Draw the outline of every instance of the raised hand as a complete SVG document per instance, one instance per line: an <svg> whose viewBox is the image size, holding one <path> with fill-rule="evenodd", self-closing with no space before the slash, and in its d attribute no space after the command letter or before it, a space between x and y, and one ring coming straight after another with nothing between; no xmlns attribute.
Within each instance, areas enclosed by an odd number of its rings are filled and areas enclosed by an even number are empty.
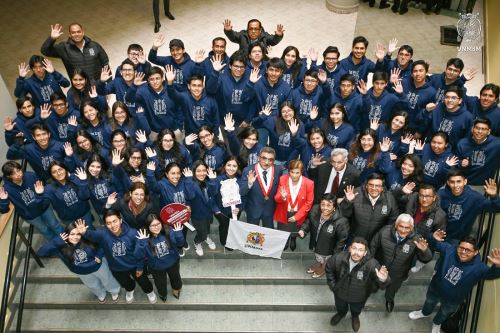
<svg viewBox="0 0 500 333"><path fill-rule="evenodd" d="M222 63L223 58L222 55L218 54L215 54L210 60L212 64L213 69L217 72L219 72L227 65Z"/></svg>
<svg viewBox="0 0 500 333"><path fill-rule="evenodd" d="M288 125L292 136L295 136L297 133L299 129L300 124L299 123L297 119L293 118L294 119L291 119Z"/></svg>
<svg viewBox="0 0 500 333"><path fill-rule="evenodd" d="M433 234L433 238L437 241L444 241L444 240L446 237L446 232L443 230L441 229L437 229Z"/></svg>
<svg viewBox="0 0 500 333"><path fill-rule="evenodd" d="M192 145L198 138L197 134L193 133L191 133L191 134L185 137L185 141L186 145Z"/></svg>
<svg viewBox="0 0 500 333"><path fill-rule="evenodd" d="M69 239L69 234L64 232L60 234L60 236L63 241L67 241L68 237Z"/></svg>
<svg viewBox="0 0 500 333"><path fill-rule="evenodd" d="M266 104L262 109L260 113L258 114L264 114L266 116L270 116L272 113L272 109L270 104Z"/></svg>
<svg viewBox="0 0 500 333"><path fill-rule="evenodd" d="M375 51L375 55L377 59L379 62L383 61L384 57L385 57L386 51L385 47L381 43L377 43Z"/></svg>
<svg viewBox="0 0 500 333"><path fill-rule="evenodd" d="M253 68L251 71L249 79L251 83L255 83L262 77L259 74L259 68Z"/></svg>
<svg viewBox="0 0 500 333"><path fill-rule="evenodd" d="M209 167L207 171L207 175L209 179L216 179L217 175L215 171L211 168Z"/></svg>
<svg viewBox="0 0 500 333"><path fill-rule="evenodd" d="M375 268L375 270L377 277L381 282L385 282L387 280L389 273L386 267L387 266L382 265L380 269Z"/></svg>
<svg viewBox="0 0 500 333"><path fill-rule="evenodd" d="M311 120L315 120L319 115L319 110L317 106L315 105L314 107L313 105L310 111L310 115L309 116Z"/></svg>
<svg viewBox="0 0 500 333"><path fill-rule="evenodd" d="M403 193L407 194L411 194L415 188L416 187L416 183L412 182L407 182L402 188Z"/></svg>
<svg viewBox="0 0 500 333"><path fill-rule="evenodd" d="M51 105L47 103L46 103L42 105L40 109L40 118L42 119L46 119L50 116L52 112L51 109Z"/></svg>
<svg viewBox="0 0 500 333"><path fill-rule="evenodd" d="M45 58L45 59L42 60L42 64L44 69L49 73L53 73L55 70L51 61L50 60Z"/></svg>
<svg viewBox="0 0 500 333"><path fill-rule="evenodd" d="M462 168L464 168L468 167L470 163L469 158L470 157L467 157L463 159L460 164Z"/></svg>
<svg viewBox="0 0 500 333"><path fill-rule="evenodd" d="M78 126L77 119L78 118L74 115L73 115L69 117L68 118L68 125L73 126Z"/></svg>
<svg viewBox="0 0 500 333"><path fill-rule="evenodd" d="M426 108L425 106L427 112L431 112L435 110L433 109L435 109L437 105L434 103L430 103L426 104Z"/></svg>
<svg viewBox="0 0 500 333"><path fill-rule="evenodd" d="M420 139L417 139L416 142L415 146L415 150L423 150L425 145L424 141Z"/></svg>
<svg viewBox="0 0 500 333"><path fill-rule="evenodd" d="M136 72L134 76L134 82L133 80L134 85L139 86L144 84L147 83L147 82L148 81L144 80L145 76L145 73L141 72Z"/></svg>
<svg viewBox="0 0 500 333"><path fill-rule="evenodd" d="M401 136L401 142L406 144L410 144L413 138L413 135L411 133L407 133L403 136Z"/></svg>
<svg viewBox="0 0 500 333"><path fill-rule="evenodd" d="M177 222L173 224L173 226L172 230L175 231L181 231L183 228L183 224L179 222Z"/></svg>
<svg viewBox="0 0 500 333"><path fill-rule="evenodd" d="M143 175L141 174L137 175L139 176L131 176L129 177L132 183L133 183L139 182L145 184L145 180Z"/></svg>
<svg viewBox="0 0 500 333"><path fill-rule="evenodd" d="M229 132L231 132L235 130L235 122L233 118L232 113L229 113L224 116L224 129Z"/></svg>
<svg viewBox="0 0 500 333"><path fill-rule="evenodd" d="M380 121L380 118L376 117L370 120L370 128L376 131L378 129Z"/></svg>
<svg viewBox="0 0 500 333"><path fill-rule="evenodd" d="M86 232L88 228L88 227L85 222L85 220L81 219L77 219L75 222L75 226L78 232L82 235L84 235Z"/></svg>
<svg viewBox="0 0 500 333"><path fill-rule="evenodd" d="M158 34L155 38L153 42L153 46L152 47L153 50L157 50L159 48L163 45L165 44L166 40L164 35L162 34Z"/></svg>
<svg viewBox="0 0 500 333"><path fill-rule="evenodd" d="M382 140L382 142L379 142L380 148L382 152L386 152L389 151L391 145L391 141L390 138L386 137L385 136Z"/></svg>
<svg viewBox="0 0 500 333"><path fill-rule="evenodd" d="M136 113L144 113L144 108L141 106L140 106L136 108Z"/></svg>
<svg viewBox="0 0 500 333"><path fill-rule="evenodd" d="M137 232L136 238L140 240L143 239L148 239L149 237L149 235L145 229L138 229Z"/></svg>
<svg viewBox="0 0 500 333"><path fill-rule="evenodd" d="M106 204L107 207L110 207L116 203L117 199L117 192L114 192L110 194L107 199Z"/></svg>
<svg viewBox="0 0 500 333"><path fill-rule="evenodd" d="M231 31L233 29L231 21L232 20L226 19L223 22L224 30L229 31Z"/></svg>
<svg viewBox="0 0 500 333"><path fill-rule="evenodd" d="M39 194L43 194L44 192L44 186L42 181L39 180L35 182L34 188L36 193Z"/></svg>
<svg viewBox="0 0 500 333"><path fill-rule="evenodd" d="M147 164L147 170L155 171L156 169L156 163L153 161L149 161Z"/></svg>
<svg viewBox="0 0 500 333"><path fill-rule="evenodd" d="M390 77L390 81L393 85L394 84L398 81L400 77L401 71L399 68L394 68L391 70Z"/></svg>
<svg viewBox="0 0 500 333"><path fill-rule="evenodd" d="M24 62L22 62L22 63L18 65L19 76L23 78L25 78L30 71L30 69L29 65Z"/></svg>
<svg viewBox="0 0 500 333"><path fill-rule="evenodd" d="M497 193L497 186L495 180L490 178L490 179L485 180L484 191L485 189L485 194L491 197L496 197Z"/></svg>
<svg viewBox="0 0 500 333"><path fill-rule="evenodd" d="M112 72L110 67L108 66L110 65L106 65L101 69L100 80L100 81L105 82L111 79L112 77Z"/></svg>
<svg viewBox="0 0 500 333"><path fill-rule="evenodd" d="M146 147L145 150L145 152L148 158L152 158L156 156L157 156L157 154L155 150L150 147Z"/></svg>
<svg viewBox="0 0 500 333"><path fill-rule="evenodd" d="M81 180L85 180L87 179L87 175L85 171L82 167L80 167L75 169L75 175Z"/></svg>
<svg viewBox="0 0 500 333"><path fill-rule="evenodd" d="M327 81L327 74L325 70L324 72L324 70L320 68L318 71L318 79L322 85L324 83Z"/></svg>
<svg viewBox="0 0 500 333"><path fill-rule="evenodd" d="M451 167L455 166L459 163L459 159L458 157L453 155L454 156L450 156L446 159L445 163L449 166Z"/></svg>
<svg viewBox="0 0 500 333"><path fill-rule="evenodd" d="M12 131L14 128L16 123L14 122L13 121L11 117L6 117L4 120L4 127L5 131Z"/></svg>
<svg viewBox="0 0 500 333"><path fill-rule="evenodd" d="M61 24L54 24L56 25L51 25L51 32L50 37L55 40L56 39L63 35L62 26Z"/></svg>
<svg viewBox="0 0 500 333"><path fill-rule="evenodd" d="M277 24L277 29L276 27L275 35L279 36L283 36L285 30L284 29L283 25L281 24Z"/></svg>
<svg viewBox="0 0 500 333"><path fill-rule="evenodd" d="M349 201L353 201L355 198L359 193L354 193L355 187L351 185L348 185L344 191L345 195L345 198Z"/></svg>
<svg viewBox="0 0 500 333"><path fill-rule="evenodd" d="M145 64L146 60L146 59L145 55L143 51L139 51L139 54L137 58L138 62L142 64Z"/></svg>
<svg viewBox="0 0 500 333"><path fill-rule="evenodd" d="M4 187L1 187L0 185L0 199L2 200L6 200L8 197L8 193L5 191Z"/></svg>
<svg viewBox="0 0 500 333"><path fill-rule="evenodd" d="M145 143L147 142L147 138L146 133L144 130L138 129L140 130L136 130L135 135L136 133L136 139L138 142Z"/></svg>
<svg viewBox="0 0 500 333"><path fill-rule="evenodd" d="M89 93L89 97L93 99L98 97L98 93L97 92L95 84L94 86L93 84L90 88Z"/></svg>
<svg viewBox="0 0 500 333"><path fill-rule="evenodd" d="M255 181L256 179L256 175L254 170L249 170L247 178L248 180L248 186L251 187Z"/></svg>
<svg viewBox="0 0 500 333"><path fill-rule="evenodd" d="M394 82L393 86L394 90L397 94L402 94L404 90L403 88L402 81L403 80L399 79L395 82Z"/></svg>
<svg viewBox="0 0 500 333"><path fill-rule="evenodd" d="M280 189L279 187L280 194L283 200L286 200L287 196L287 191L285 186L280 186Z"/></svg>
<svg viewBox="0 0 500 333"><path fill-rule="evenodd" d="M393 39L389 40L387 51L388 53L392 53L400 47L397 46L398 42L398 39L396 38L391 38Z"/></svg>
<svg viewBox="0 0 500 333"><path fill-rule="evenodd" d="M196 63L200 63L204 60L205 56L205 51L204 49L200 49L195 51L195 55L194 60Z"/></svg>
<svg viewBox="0 0 500 333"><path fill-rule="evenodd" d="M368 87L367 89L366 83L362 80L360 79L357 87L358 91L363 95L366 95L367 93Z"/></svg>
<svg viewBox="0 0 500 333"><path fill-rule="evenodd" d="M173 66L171 65L166 65L165 68L166 69L165 76L166 80L169 85L173 83L175 78L175 70Z"/></svg>
<svg viewBox="0 0 500 333"><path fill-rule="evenodd" d="M318 153L314 155L313 156L311 160L311 164L316 167L325 163L327 162L324 159L323 161L323 156L320 154Z"/></svg>
<svg viewBox="0 0 500 333"><path fill-rule="evenodd" d="M313 62L317 61L319 52L313 48L310 48L308 52L309 57Z"/></svg>
<svg viewBox="0 0 500 333"><path fill-rule="evenodd" d="M63 145L65 153L65 155L69 157L70 156L72 156L74 152L73 149L72 145L68 142L65 142Z"/></svg>
<svg viewBox="0 0 500 333"><path fill-rule="evenodd" d="M117 149L113 149L112 154L112 165L115 166L119 165L120 164L124 161L124 158L122 158L119 150Z"/></svg>
<svg viewBox="0 0 500 333"><path fill-rule="evenodd" d="M500 250L499 248L496 248L492 249L489 256L487 256L488 260L494 265L497 267L500 267Z"/></svg>
<svg viewBox="0 0 500 333"><path fill-rule="evenodd" d="M192 177L193 175L193 174L192 170L188 168L184 168L182 172L185 177Z"/></svg>
<svg viewBox="0 0 500 333"><path fill-rule="evenodd" d="M474 67L468 67L470 68L466 68L463 72L463 75L467 81L469 81L473 79L478 72L478 69Z"/></svg>
<svg viewBox="0 0 500 333"><path fill-rule="evenodd" d="M424 250L425 252L428 248L429 247L427 241L426 242L425 238L422 237L417 240L414 241L415 244L418 249L423 252Z"/></svg>
<svg viewBox="0 0 500 333"><path fill-rule="evenodd" d="M266 49L266 53L268 57L268 58L272 58L274 57L273 52L273 47L271 45L267 45Z"/></svg>

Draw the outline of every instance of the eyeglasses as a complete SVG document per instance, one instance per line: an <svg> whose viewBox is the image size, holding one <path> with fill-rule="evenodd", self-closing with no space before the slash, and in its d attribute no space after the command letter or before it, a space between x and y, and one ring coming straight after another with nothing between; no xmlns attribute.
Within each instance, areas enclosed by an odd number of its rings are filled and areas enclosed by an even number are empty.
<svg viewBox="0 0 500 333"><path fill-rule="evenodd" d="M66 104L64 103L59 103L55 104L53 104L51 105L55 108L62 108L66 106Z"/></svg>
<svg viewBox="0 0 500 333"><path fill-rule="evenodd" d="M131 156L130 159L135 160L140 160L143 158L139 156Z"/></svg>
<svg viewBox="0 0 500 333"><path fill-rule="evenodd" d="M269 157L260 156L259 158L263 160L264 161L274 162L275 158L273 157L271 157L267 158Z"/></svg>
<svg viewBox="0 0 500 333"><path fill-rule="evenodd" d="M462 252L466 254L470 254L474 252L474 250L472 249L466 248L462 246L459 246L458 249L459 252Z"/></svg>
<svg viewBox="0 0 500 333"><path fill-rule="evenodd" d="M455 96L445 96L444 99L447 100L455 101L459 99L459 97Z"/></svg>
<svg viewBox="0 0 500 333"><path fill-rule="evenodd" d="M335 58L327 57L323 59L326 61L337 61L338 59L339 58Z"/></svg>
<svg viewBox="0 0 500 333"><path fill-rule="evenodd" d="M419 198L428 199L434 198L434 195L423 195L419 194Z"/></svg>
<svg viewBox="0 0 500 333"><path fill-rule="evenodd" d="M304 79L304 82L307 83L316 83L319 81L315 79Z"/></svg>
<svg viewBox="0 0 500 333"><path fill-rule="evenodd" d="M374 188L382 188L383 186L384 185L380 184L367 183L367 187Z"/></svg>
<svg viewBox="0 0 500 333"><path fill-rule="evenodd" d="M202 140L210 137L211 136L213 135L211 134L205 134L207 135L199 136L200 140Z"/></svg>
<svg viewBox="0 0 500 333"><path fill-rule="evenodd" d="M161 223L151 223L150 226L150 228L154 228L161 227Z"/></svg>
<svg viewBox="0 0 500 333"><path fill-rule="evenodd" d="M233 65L231 65L232 68L240 70L245 68L245 66Z"/></svg>

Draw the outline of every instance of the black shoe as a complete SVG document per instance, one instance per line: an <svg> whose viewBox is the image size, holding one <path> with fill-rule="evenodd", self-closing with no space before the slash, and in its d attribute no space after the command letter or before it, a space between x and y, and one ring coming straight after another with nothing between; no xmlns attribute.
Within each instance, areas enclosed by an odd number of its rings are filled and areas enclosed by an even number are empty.
<svg viewBox="0 0 500 333"><path fill-rule="evenodd" d="M394 301L386 301L386 310L389 314L390 313L393 311L394 307Z"/></svg>
<svg viewBox="0 0 500 333"><path fill-rule="evenodd" d="M333 326L337 325L342 319L345 316L342 316L337 313L333 316L332 317L330 321L330 324Z"/></svg>
<svg viewBox="0 0 500 333"><path fill-rule="evenodd" d="M439 15L441 10L439 9L435 9L434 13L437 15Z"/></svg>
<svg viewBox="0 0 500 333"><path fill-rule="evenodd" d="M353 332L358 332L360 327L360 323L359 316L355 316L357 317L352 317L352 329L355 331Z"/></svg>
<svg viewBox="0 0 500 333"><path fill-rule="evenodd" d="M371 0L369 3L369 7L374 7L375 4L374 0L373 3Z"/></svg>
<svg viewBox="0 0 500 333"><path fill-rule="evenodd" d="M393 13L397 13L398 12L398 8L397 7L393 5L391 8L391 9Z"/></svg>
<svg viewBox="0 0 500 333"><path fill-rule="evenodd" d="M225 247L225 250L230 252L234 250L231 248Z"/></svg>
<svg viewBox="0 0 500 333"><path fill-rule="evenodd" d="M177 292L177 294L173 289L172 294L176 299L180 299L181 290L179 289Z"/></svg>
<svg viewBox="0 0 500 333"><path fill-rule="evenodd" d="M422 12L426 15L430 15L432 11L428 9L424 8L423 10L422 8Z"/></svg>
<svg viewBox="0 0 500 333"><path fill-rule="evenodd" d="M158 295L159 298L165 303L167 299L167 297L165 296Z"/></svg>
<svg viewBox="0 0 500 333"><path fill-rule="evenodd" d="M386 3L382 3L379 5L379 9L384 9L390 7L390 5Z"/></svg>
<svg viewBox="0 0 500 333"><path fill-rule="evenodd" d="M403 15L408 12L408 8L403 8L405 9L400 9L399 14L402 15Z"/></svg>
<svg viewBox="0 0 500 333"><path fill-rule="evenodd" d="M294 237L295 238L291 238L290 243L290 247L291 251L295 251L296 247L296 238Z"/></svg>
<svg viewBox="0 0 500 333"><path fill-rule="evenodd" d="M168 19L173 20L175 20L175 17L169 12L168 11L165 15Z"/></svg>
<svg viewBox="0 0 500 333"><path fill-rule="evenodd" d="M161 25L160 23L155 23L154 32L154 33L158 33L160 29Z"/></svg>

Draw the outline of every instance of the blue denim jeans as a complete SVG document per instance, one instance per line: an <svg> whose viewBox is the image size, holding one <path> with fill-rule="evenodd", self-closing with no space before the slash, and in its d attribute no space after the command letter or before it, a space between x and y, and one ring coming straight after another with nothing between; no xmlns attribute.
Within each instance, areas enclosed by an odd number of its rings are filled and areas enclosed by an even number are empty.
<svg viewBox="0 0 500 333"><path fill-rule="evenodd" d="M39 216L31 220L26 220L27 223L33 225L42 235L45 239L50 240L54 238L59 236L64 230L63 226L59 222L54 213L51 207L49 207Z"/></svg>
<svg viewBox="0 0 500 333"><path fill-rule="evenodd" d="M422 313L426 316L430 315L436 306L439 301L441 303L438 311L433 319L433 323L437 325L441 324L451 315L457 310L461 303L454 303L442 300L436 290L431 284L428 289L426 296L426 300L422 309Z"/></svg>
<svg viewBox="0 0 500 333"><path fill-rule="evenodd" d="M113 276L109 268L106 260L103 256L102 260L101 267L95 272L85 275L79 275L80 280L100 299L105 298L107 292L114 294L118 294L121 288L119 284Z"/></svg>

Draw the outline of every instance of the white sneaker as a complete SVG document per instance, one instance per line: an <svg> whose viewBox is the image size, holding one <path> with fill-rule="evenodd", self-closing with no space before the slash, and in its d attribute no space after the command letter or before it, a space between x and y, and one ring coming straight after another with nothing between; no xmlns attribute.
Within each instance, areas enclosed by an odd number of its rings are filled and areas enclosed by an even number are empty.
<svg viewBox="0 0 500 333"><path fill-rule="evenodd" d="M216 246L212 239L209 237L207 237L207 239L205 241L208 246L210 250L215 250L216 248Z"/></svg>
<svg viewBox="0 0 500 333"><path fill-rule="evenodd" d="M425 264L419 261L417 261L414 267L411 268L411 272L416 273L420 271L425 265Z"/></svg>
<svg viewBox="0 0 500 333"><path fill-rule="evenodd" d="M112 299L113 303L117 303L118 302L119 294L119 293L115 294L111 294Z"/></svg>
<svg viewBox="0 0 500 333"><path fill-rule="evenodd" d="M134 290L132 291L127 291L125 296L126 300L126 303L129 304L133 302L134 300Z"/></svg>
<svg viewBox="0 0 500 333"><path fill-rule="evenodd" d="M414 311L409 313L409 318L413 320L424 318L429 316L424 315L421 310L417 310L419 311Z"/></svg>
<svg viewBox="0 0 500 333"><path fill-rule="evenodd" d="M201 243L199 244L195 243L194 246L196 254L201 257L202 256L204 255L203 249Z"/></svg>
<svg viewBox="0 0 500 333"><path fill-rule="evenodd" d="M440 325L433 324L431 333L441 333L441 325L439 324Z"/></svg>
<svg viewBox="0 0 500 333"><path fill-rule="evenodd" d="M153 290L152 292L147 294L148 299L151 304L155 304L157 302L157 298L155 293L154 292Z"/></svg>
<svg viewBox="0 0 500 333"><path fill-rule="evenodd" d="M186 251L190 249L190 247L189 243L187 243L186 241L186 245L182 248Z"/></svg>
<svg viewBox="0 0 500 333"><path fill-rule="evenodd" d="M178 253L180 257L184 257L185 256L185 252L184 248L181 248L177 251L179 251Z"/></svg>

